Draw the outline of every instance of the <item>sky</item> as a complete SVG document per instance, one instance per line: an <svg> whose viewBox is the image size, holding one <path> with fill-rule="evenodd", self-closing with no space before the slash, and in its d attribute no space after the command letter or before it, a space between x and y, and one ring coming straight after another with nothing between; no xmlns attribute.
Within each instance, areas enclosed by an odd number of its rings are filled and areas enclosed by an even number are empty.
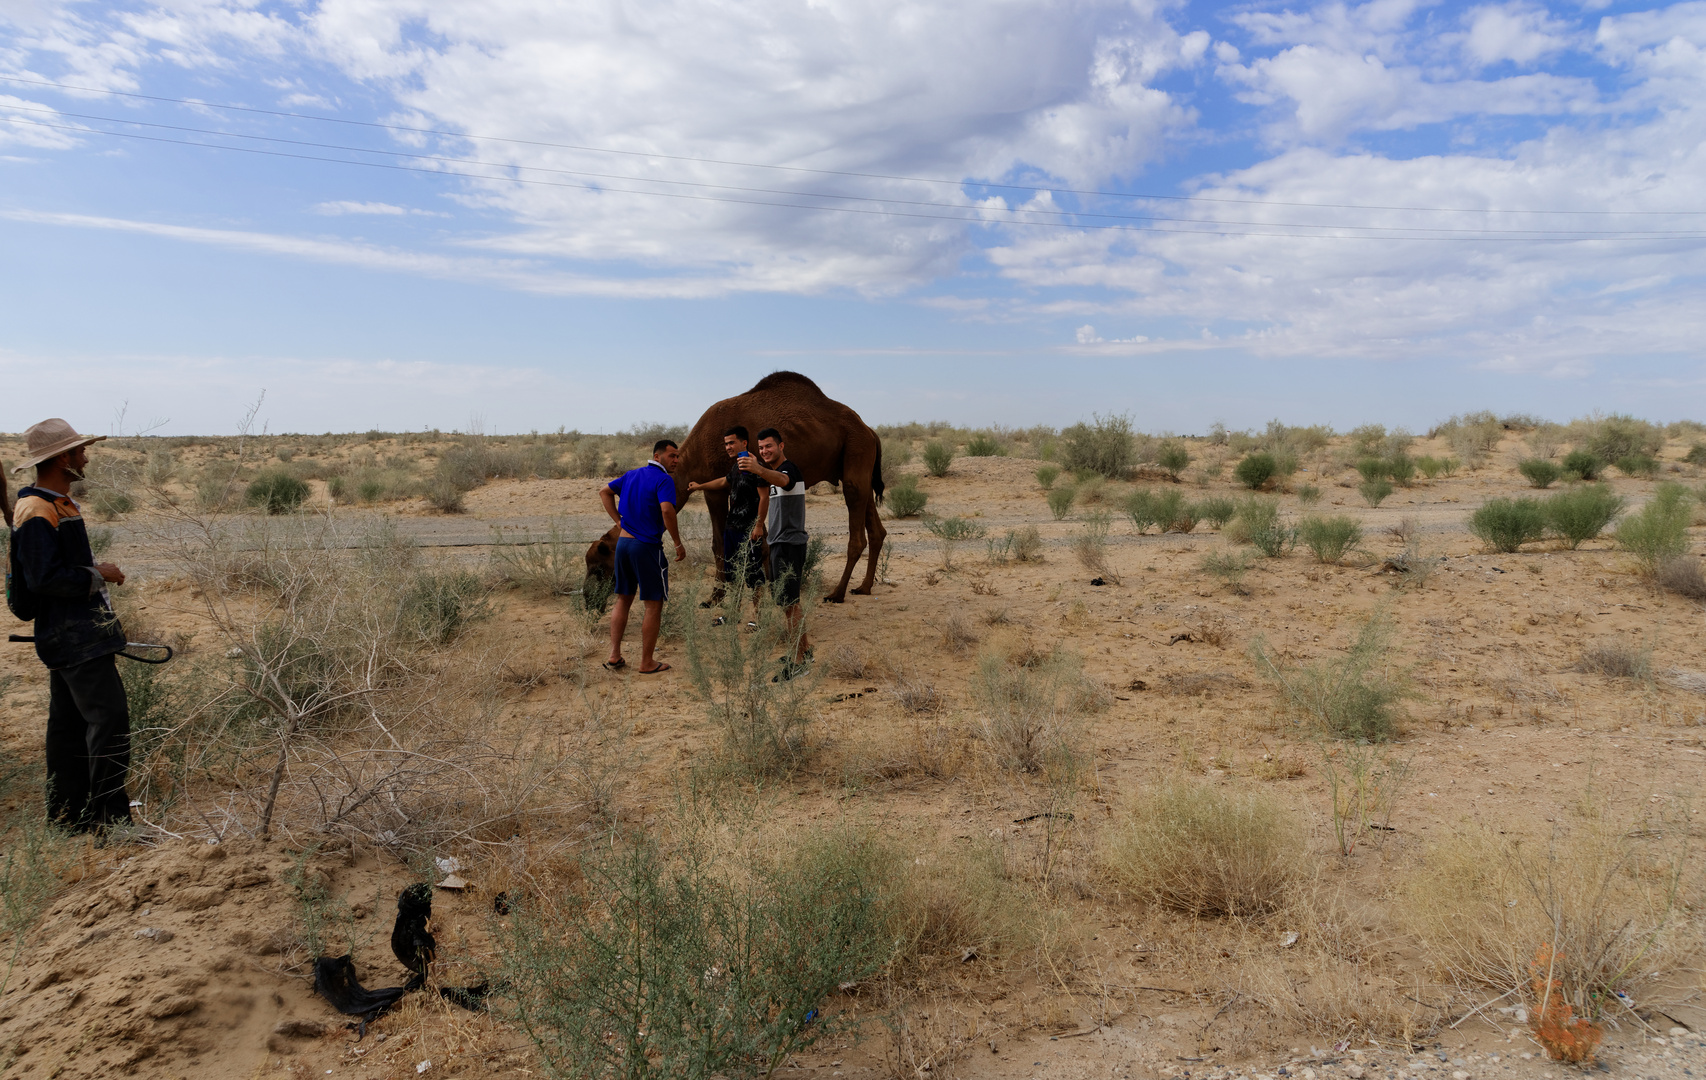
<svg viewBox="0 0 1706 1080"><path fill-rule="evenodd" d="M1227 5L1069 0L482 0L171 0L165 4L0 0L0 415L0 431L58 414L89 433L227 433L250 413L266 431L622 429L647 422L686 422L775 369L803 371L874 424L929 419L1026 427L1125 413L1144 431L1378 422L1420 431L1454 413L1483 408L1561 419L1601 412L1706 420L1706 4L1328 2Z"/></svg>

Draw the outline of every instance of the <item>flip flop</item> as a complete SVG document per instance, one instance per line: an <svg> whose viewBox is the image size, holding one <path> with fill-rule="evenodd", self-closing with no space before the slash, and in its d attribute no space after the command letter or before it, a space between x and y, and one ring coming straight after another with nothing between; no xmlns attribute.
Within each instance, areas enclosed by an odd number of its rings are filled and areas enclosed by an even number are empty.
<svg viewBox="0 0 1706 1080"><path fill-rule="evenodd" d="M627 666L625 659L614 662L606 661L601 666L605 669L614 672L624 670Z"/></svg>
<svg viewBox="0 0 1706 1080"><path fill-rule="evenodd" d="M657 667L650 670L636 669L637 672L642 675L652 675L671 670L671 666L666 663L660 662Z"/></svg>

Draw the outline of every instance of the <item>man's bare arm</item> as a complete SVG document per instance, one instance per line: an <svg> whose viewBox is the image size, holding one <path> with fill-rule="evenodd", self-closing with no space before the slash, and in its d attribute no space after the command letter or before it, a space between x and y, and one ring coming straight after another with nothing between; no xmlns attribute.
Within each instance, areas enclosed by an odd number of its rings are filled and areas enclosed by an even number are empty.
<svg viewBox="0 0 1706 1080"><path fill-rule="evenodd" d="M700 490L710 491L715 490L722 490L728 486L728 478L724 476L704 483L694 482L689 482L686 487L689 492Z"/></svg>
<svg viewBox="0 0 1706 1080"><path fill-rule="evenodd" d="M668 532L675 545L677 561L684 560L686 552L685 547L681 540L678 530L677 512L673 503L667 502L659 502L663 521Z"/></svg>
<svg viewBox="0 0 1706 1080"><path fill-rule="evenodd" d="M759 499L757 517L752 533L753 540L761 539L767 531L767 524L768 506L770 499L768 487L760 487L759 492Z"/></svg>
<svg viewBox="0 0 1706 1080"><path fill-rule="evenodd" d="M600 498L605 511L614 523L620 526L620 516L618 512L615 492L607 486L600 489Z"/></svg>

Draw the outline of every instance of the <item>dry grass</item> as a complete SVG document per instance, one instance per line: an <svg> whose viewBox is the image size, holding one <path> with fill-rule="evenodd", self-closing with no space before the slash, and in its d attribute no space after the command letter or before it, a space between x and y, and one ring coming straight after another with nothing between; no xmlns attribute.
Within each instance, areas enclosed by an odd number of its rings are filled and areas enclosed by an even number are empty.
<svg viewBox="0 0 1706 1080"><path fill-rule="evenodd" d="M977 645L981 639L962 614L955 612L948 617L943 626L941 641L944 647L955 653L962 653L972 646Z"/></svg>
<svg viewBox="0 0 1706 1080"><path fill-rule="evenodd" d="M1111 828L1106 840L1108 866L1122 885L1148 902L1195 916L1251 917L1271 913L1280 906L1295 878L1303 841L1297 825L1272 797L1259 792L1230 792L1209 784L1175 781L1156 788L1135 799L1123 820Z"/></svg>
<svg viewBox="0 0 1706 1080"><path fill-rule="evenodd" d="M944 697L932 680L903 671L894 675L889 688L889 695L907 712L913 714L935 713L943 710L946 705Z"/></svg>
<svg viewBox="0 0 1706 1080"><path fill-rule="evenodd" d="M1652 674L1652 644L1637 646L1615 641L1602 641L1585 647L1575 666L1575 670L1612 678L1623 678L1641 681L1650 681Z"/></svg>
<svg viewBox="0 0 1706 1080"><path fill-rule="evenodd" d="M1693 600L1706 600L1706 572L1702 571L1700 560L1684 556L1666 561L1659 566L1655 576L1656 583L1664 590Z"/></svg>
<svg viewBox="0 0 1706 1080"><path fill-rule="evenodd" d="M1688 876L1688 810L1677 800L1663 800L1640 813L1614 813L1589 795L1545 842L1514 841L1481 827L1462 832L1433 846L1408 884L1404 899L1439 973L1465 987L1520 995L1528 992L1536 950L1549 949L1548 963L1564 997L1579 1015L1596 1018L1612 1003L1611 992L1641 980L1647 1001L1657 989L1647 976L1698 964L1702 938L1698 911L1699 881Z"/></svg>
<svg viewBox="0 0 1706 1080"><path fill-rule="evenodd" d="M845 679L861 679L874 672L872 666L860 649L850 644L838 645L825 661L825 671L831 677Z"/></svg>

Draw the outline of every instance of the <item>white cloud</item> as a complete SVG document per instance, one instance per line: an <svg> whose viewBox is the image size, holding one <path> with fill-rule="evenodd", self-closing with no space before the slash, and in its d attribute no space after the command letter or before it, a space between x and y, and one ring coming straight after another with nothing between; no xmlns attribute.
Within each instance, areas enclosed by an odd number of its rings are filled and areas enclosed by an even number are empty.
<svg viewBox="0 0 1706 1080"><path fill-rule="evenodd" d="M445 213L404 207L388 203L339 200L319 203L311 208L312 212L325 216L369 215L374 216L419 216L448 217Z"/></svg>
<svg viewBox="0 0 1706 1080"><path fill-rule="evenodd" d="M1570 47L1574 36L1565 23L1552 17L1543 9L1524 3L1474 8L1466 17L1468 28L1464 38L1464 49L1477 64L1483 66L1505 61L1526 65Z"/></svg>

